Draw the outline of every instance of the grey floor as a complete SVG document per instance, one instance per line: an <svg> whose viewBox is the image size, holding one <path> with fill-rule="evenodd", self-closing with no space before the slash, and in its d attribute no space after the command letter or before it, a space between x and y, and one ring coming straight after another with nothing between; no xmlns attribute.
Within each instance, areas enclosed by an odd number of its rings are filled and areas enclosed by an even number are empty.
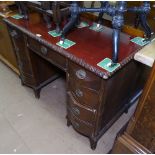
<svg viewBox="0 0 155 155"><path fill-rule="evenodd" d="M119 130L125 123L130 117L134 111L135 105L130 108L128 114L123 114L120 118L102 137L99 141L96 150L92 151L89 146L89 142L87 138L81 135L74 131L72 127L67 128L65 119L66 111L66 99L65 88L66 90L65 80L61 78L50 84L43 89L42 88L41 97L39 100L34 97L33 92L30 88L25 87L21 86L20 80L17 75L10 70L10 69L0 62L0 153L107 153L112 147L116 134Z"/></svg>

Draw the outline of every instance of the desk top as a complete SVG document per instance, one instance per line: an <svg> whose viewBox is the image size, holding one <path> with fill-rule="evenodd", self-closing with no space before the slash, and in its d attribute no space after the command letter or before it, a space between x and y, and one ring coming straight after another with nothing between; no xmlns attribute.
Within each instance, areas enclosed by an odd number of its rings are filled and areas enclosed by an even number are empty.
<svg viewBox="0 0 155 155"><path fill-rule="evenodd" d="M67 39L74 41L76 44L68 49L64 49L56 45L56 43L61 39L58 37L54 38L48 34L49 29L47 29L45 24L37 14L31 14L30 17L29 21L27 21L23 19L17 20L10 17L8 19L4 19L5 22L14 27L20 30L29 36L35 39L49 47L73 61L94 73L101 77L105 79L109 78L115 72L120 69L126 64L133 59L134 55L137 51L141 49L142 48L134 43L130 42L130 36L126 34L121 33L120 38L120 44L119 59L120 67L118 68L113 72L109 72L96 65L105 58L112 58L112 29L107 27L104 27L104 31L102 32L96 32L89 29L88 27L84 28L76 28L74 29L68 34ZM37 37L36 34L41 34L41 37ZM91 24L90 20L88 22Z"/></svg>

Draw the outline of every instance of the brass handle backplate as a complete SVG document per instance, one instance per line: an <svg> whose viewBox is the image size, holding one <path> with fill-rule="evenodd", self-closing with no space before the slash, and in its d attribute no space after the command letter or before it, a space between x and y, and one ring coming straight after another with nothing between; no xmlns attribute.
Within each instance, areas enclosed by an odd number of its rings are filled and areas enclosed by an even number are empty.
<svg viewBox="0 0 155 155"><path fill-rule="evenodd" d="M80 79L85 79L86 77L86 72L83 70L81 69L76 71L76 76Z"/></svg>
<svg viewBox="0 0 155 155"><path fill-rule="evenodd" d="M41 52L43 55L47 55L48 51L46 47L42 46L41 48Z"/></svg>

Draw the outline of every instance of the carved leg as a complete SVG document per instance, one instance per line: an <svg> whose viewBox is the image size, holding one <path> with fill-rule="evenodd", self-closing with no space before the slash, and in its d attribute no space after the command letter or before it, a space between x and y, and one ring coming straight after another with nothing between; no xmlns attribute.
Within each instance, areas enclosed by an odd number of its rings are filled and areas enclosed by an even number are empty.
<svg viewBox="0 0 155 155"><path fill-rule="evenodd" d="M43 18L46 23L47 28L50 29L51 27L51 17L46 14L43 14ZM48 1L42 1L41 3L41 7L44 11L49 10L50 10L50 2Z"/></svg>
<svg viewBox="0 0 155 155"><path fill-rule="evenodd" d="M150 39L151 37L152 30L151 29L147 22L147 15L145 14L140 14L140 22L145 32L147 39Z"/></svg>
<svg viewBox="0 0 155 155"><path fill-rule="evenodd" d="M128 112L128 108L126 108L124 112L125 112L126 115Z"/></svg>
<svg viewBox="0 0 155 155"><path fill-rule="evenodd" d="M41 89L37 89L36 91L34 88L34 93L36 98L39 99L40 97L40 93Z"/></svg>
<svg viewBox="0 0 155 155"><path fill-rule="evenodd" d="M49 30L52 26L51 25L51 18L48 16L44 14L43 15L44 20L46 23L46 25Z"/></svg>
<svg viewBox="0 0 155 155"><path fill-rule="evenodd" d="M93 138L89 138L90 142L91 149L94 150L95 150L97 145L97 140L96 142Z"/></svg>
<svg viewBox="0 0 155 155"><path fill-rule="evenodd" d="M121 27L123 26L124 22L124 14L122 13L118 14L117 14L114 16L113 17L112 23L113 27L113 48L112 61L113 63L117 63L118 61L119 50L120 34ZM117 5L117 9L126 9L126 2L124 1L119 1Z"/></svg>
<svg viewBox="0 0 155 155"><path fill-rule="evenodd" d="M71 18L69 22L67 23L63 29L61 37L61 40L64 41L66 35L70 29L74 27L76 23L78 18L78 14L76 14L76 13L72 11L71 14ZM78 8L78 4L75 2L73 2L72 4L72 8L73 6L75 10L76 9Z"/></svg>
<svg viewBox="0 0 155 155"><path fill-rule="evenodd" d="M102 18L104 14L104 12L100 12L98 16L97 23L100 24L102 23ZM108 5L108 2L106 1L101 1L101 6L102 8L107 6L105 5Z"/></svg>
<svg viewBox="0 0 155 155"><path fill-rule="evenodd" d="M59 33L60 33L61 29L60 31L60 25L62 18L61 20L61 16L60 3L55 1L52 3L53 19L53 20L56 25L56 32Z"/></svg>
<svg viewBox="0 0 155 155"><path fill-rule="evenodd" d="M112 61L113 63L117 63L118 61L118 56L119 48L120 34L120 30L117 29L113 29L113 48Z"/></svg>
<svg viewBox="0 0 155 155"><path fill-rule="evenodd" d="M69 30L75 25L77 21L77 17L79 16L75 15L74 17L71 17L70 21L66 24L62 32L61 39L64 39L66 35L66 32L67 34Z"/></svg>
<svg viewBox="0 0 155 155"><path fill-rule="evenodd" d="M140 21L139 15L137 13L135 20L134 27L137 28L139 27Z"/></svg>
<svg viewBox="0 0 155 155"><path fill-rule="evenodd" d="M20 4L20 10L21 14L25 17L23 18L27 20L29 19L28 14L28 9L26 5L26 2L19 2Z"/></svg>
<svg viewBox="0 0 155 155"><path fill-rule="evenodd" d="M59 24L60 23L56 24L56 32L59 33L60 33L61 30Z"/></svg>

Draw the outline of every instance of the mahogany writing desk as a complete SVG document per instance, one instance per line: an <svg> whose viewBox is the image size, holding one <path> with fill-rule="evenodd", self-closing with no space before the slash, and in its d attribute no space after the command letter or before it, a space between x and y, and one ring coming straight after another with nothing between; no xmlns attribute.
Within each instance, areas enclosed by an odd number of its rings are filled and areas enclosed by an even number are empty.
<svg viewBox="0 0 155 155"><path fill-rule="evenodd" d="M8 27L17 58L22 84L29 86L33 88L37 97L39 97L40 91L42 87L55 79L59 76L59 69L64 71L66 73L67 89L68 98L67 105L67 126L72 125L74 129L85 136L89 137L92 149L95 149L98 140L103 134L114 122L129 106L139 94L143 87L144 82L147 76L146 75L147 69L141 64L133 60L134 54L142 47L130 42L130 37L125 34L121 34L119 59L120 67L115 71L111 73L97 66L97 64L106 57L111 58L112 56L112 29L104 27L105 32L95 32L87 28L89 27L80 29L76 28L70 32L67 38L75 42L75 45L66 50L56 45L59 40L59 36L55 38L49 35L46 26L38 16L31 14L28 22L22 19L18 20L12 18L4 19ZM41 37L36 36L36 34L41 34Z"/></svg>

